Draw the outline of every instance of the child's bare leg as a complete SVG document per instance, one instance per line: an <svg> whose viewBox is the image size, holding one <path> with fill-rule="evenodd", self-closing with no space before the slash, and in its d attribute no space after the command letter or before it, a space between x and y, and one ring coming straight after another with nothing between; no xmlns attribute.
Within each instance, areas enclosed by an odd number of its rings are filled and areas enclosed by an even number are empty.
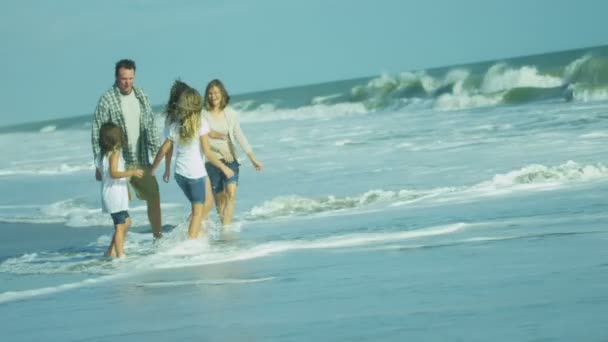
<svg viewBox="0 0 608 342"><path fill-rule="evenodd" d="M225 190L217 193L213 196L215 196L216 207L218 215L222 224L224 223L224 214L226 203L226 199Z"/></svg>
<svg viewBox="0 0 608 342"><path fill-rule="evenodd" d="M197 239L200 229L202 218L203 209L204 205L201 203L192 203L192 213L189 227L188 234L189 239Z"/></svg>
<svg viewBox="0 0 608 342"><path fill-rule="evenodd" d="M112 243L110 244L108 248L104 254L105 257L110 257L114 258L116 256L115 254L115 250L113 240L112 238Z"/></svg>
<svg viewBox="0 0 608 342"><path fill-rule="evenodd" d="M203 205L202 218L202 225L205 225L209 213L213 207L214 203L213 195L212 192L210 182L208 177L206 177L205 196L205 201ZM206 227L203 227L203 232L206 236L208 233L208 227L204 226Z"/></svg>
<svg viewBox="0 0 608 342"><path fill-rule="evenodd" d="M122 241L123 247L121 251L120 255L118 255L118 249L117 252L117 256L121 257L126 255L124 252L124 244L126 240L126 236L127 232L130 227L132 222L130 217L127 217L125 223L125 228L126 229L122 230Z"/></svg>
<svg viewBox="0 0 608 342"><path fill-rule="evenodd" d="M125 223L121 224L117 224L116 227L114 238L114 243L116 251L116 257L123 257L124 255L124 244L126 232L129 226L130 220L129 218Z"/></svg>
<svg viewBox="0 0 608 342"><path fill-rule="evenodd" d="M103 256L115 258L117 256L116 252L115 239L117 230L116 227L117 227L115 224L115 231L112 237L111 243L110 244L107 250Z"/></svg>
<svg viewBox="0 0 608 342"><path fill-rule="evenodd" d="M225 193L225 197L224 201L225 201L222 217L222 222L223 226L228 225L232 223L236 199L237 185L236 183L231 183L226 185Z"/></svg>

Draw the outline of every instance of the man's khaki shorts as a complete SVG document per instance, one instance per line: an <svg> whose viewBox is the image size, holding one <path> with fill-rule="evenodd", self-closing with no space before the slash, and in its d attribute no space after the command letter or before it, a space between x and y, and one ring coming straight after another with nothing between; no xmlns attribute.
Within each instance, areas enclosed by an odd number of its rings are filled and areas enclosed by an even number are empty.
<svg viewBox="0 0 608 342"><path fill-rule="evenodd" d="M151 200L157 199L160 197L159 192L159 186L155 176L150 174L149 169L143 167L144 171L144 175L142 178L132 177L131 176L130 183L133 188L138 199L146 201Z"/></svg>

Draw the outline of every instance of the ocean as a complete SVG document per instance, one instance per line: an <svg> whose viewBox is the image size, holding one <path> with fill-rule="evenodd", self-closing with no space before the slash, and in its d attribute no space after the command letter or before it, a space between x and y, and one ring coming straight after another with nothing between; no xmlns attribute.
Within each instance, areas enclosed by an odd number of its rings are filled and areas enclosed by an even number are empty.
<svg viewBox="0 0 608 342"><path fill-rule="evenodd" d="M608 46L491 61L235 95L232 106L240 112L241 125L265 169L257 173L245 158L242 164L234 226L221 234L214 210L208 220L209 238L186 242L189 205L174 181L160 185L165 238L154 244L146 217L145 202L131 202L132 227L127 236L124 259L112 260L102 257L113 232L109 216L100 212L99 185L94 179L90 142L91 115L0 127L0 194L0 328L2 341L310 341L608 341L608 160ZM160 130L163 106L156 106ZM153 103L164 103L167 99L151 99Z"/></svg>

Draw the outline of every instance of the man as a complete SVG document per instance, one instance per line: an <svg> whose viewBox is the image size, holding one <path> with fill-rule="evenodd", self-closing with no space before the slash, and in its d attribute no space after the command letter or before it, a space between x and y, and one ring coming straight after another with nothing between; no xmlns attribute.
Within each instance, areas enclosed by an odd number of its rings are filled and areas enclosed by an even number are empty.
<svg viewBox="0 0 608 342"><path fill-rule="evenodd" d="M134 86L136 66L134 60L124 59L117 62L115 68L115 84L101 96L95 110L92 128L92 143L94 157L96 161L100 154L99 139L99 129L106 122L110 121L120 126L124 134L123 141L125 142L122 152L127 169L142 168L147 171L142 178L131 178L130 183L138 198L146 201L148 216L154 238L161 238L161 216L159 187L156 178L148 171L151 165L150 160L154 158L160 146L159 136L154 121L153 113L148 100L142 89ZM96 180L101 180L100 169L96 169Z"/></svg>

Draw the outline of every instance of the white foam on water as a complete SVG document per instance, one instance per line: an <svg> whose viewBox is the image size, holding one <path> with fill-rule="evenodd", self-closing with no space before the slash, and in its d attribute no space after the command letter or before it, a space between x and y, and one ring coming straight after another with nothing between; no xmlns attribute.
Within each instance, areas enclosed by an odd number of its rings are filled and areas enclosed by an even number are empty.
<svg viewBox="0 0 608 342"><path fill-rule="evenodd" d="M337 146L343 146L348 145L353 143L352 140L348 139L343 139L345 140L340 140L335 142L334 145Z"/></svg>
<svg viewBox="0 0 608 342"><path fill-rule="evenodd" d="M90 147L89 143L83 144L83 141L90 142L90 131L84 130L55 131L52 125L43 128L43 136L38 132L17 132L0 135L0 145L11 146L6 152L4 158L0 162L0 176L4 177L11 176L52 176L94 171ZM20 143L15 144L16 140Z"/></svg>
<svg viewBox="0 0 608 342"><path fill-rule="evenodd" d="M40 133L46 133L55 131L58 128L54 125L47 125L39 130Z"/></svg>
<svg viewBox="0 0 608 342"><path fill-rule="evenodd" d="M477 94L468 92L469 91L464 91L444 94L438 97L434 105L434 109L442 111L449 111L474 108L494 106L502 102L503 98L502 94Z"/></svg>
<svg viewBox="0 0 608 342"><path fill-rule="evenodd" d="M77 282L63 284L56 286L46 287L34 289L18 291L9 291L0 293L0 304L17 301L31 299L36 297L45 296L93 285L113 279L119 278L117 276L104 276L106 277L90 278Z"/></svg>
<svg viewBox="0 0 608 342"><path fill-rule="evenodd" d="M265 122L274 121L297 120L319 120L324 121L338 118L363 115L369 112L362 103L341 103L332 105L318 104L291 109L284 109L276 108L271 105L261 106L255 110L243 111L239 114L241 122Z"/></svg>
<svg viewBox="0 0 608 342"><path fill-rule="evenodd" d="M312 105L326 104L332 100L333 100L342 96L342 94L330 94L332 95L322 96L317 96L312 99L311 102Z"/></svg>
<svg viewBox="0 0 608 342"><path fill-rule="evenodd" d="M160 255L151 256L146 260L139 260L158 269L168 269L189 267L249 260L292 251L314 249L341 249L380 244L398 241L426 238L456 233L474 225L465 223L451 224L407 231L359 234L349 234L311 240L299 240L277 241L263 243L254 246L232 249L224 247L218 250L206 250L197 255L188 255L187 257L175 258L160 257Z"/></svg>
<svg viewBox="0 0 608 342"><path fill-rule="evenodd" d="M17 175L22 176L49 176L64 175L86 171L93 171L96 169L91 161L83 164L72 164L64 163L57 165L34 165L26 166L22 165L15 167L0 169L0 176L13 176Z"/></svg>
<svg viewBox="0 0 608 342"><path fill-rule="evenodd" d="M257 220L287 217L317 215L333 212L352 212L352 210L384 203L391 206L401 206L423 201L428 202L456 201L464 199L468 200L490 196L502 196L525 191L545 191L597 180L602 180L608 178L608 168L601 163L582 165L572 161L556 166L547 166L540 164L533 164L502 174L496 174L490 180L467 186L467 185L416 190L409 189L395 190L388 190L374 189L358 195L340 197L331 195L312 198L295 195L278 196L253 207L245 216L245 220Z"/></svg>
<svg viewBox="0 0 608 342"><path fill-rule="evenodd" d="M250 284L271 281L277 278L274 277L266 277L262 278L232 278L210 279L201 279L182 281L173 281L151 282L135 283L135 287L154 288L179 287L188 286L197 286L220 285L229 285Z"/></svg>
<svg viewBox="0 0 608 342"><path fill-rule="evenodd" d="M599 101L608 100L608 89L579 89L575 87L573 94L574 98L579 101L586 102L592 102Z"/></svg>
<svg viewBox="0 0 608 342"><path fill-rule="evenodd" d="M561 78L549 75L544 75L540 74L537 68L533 66L524 66L517 68L509 68L506 64L500 63L491 67L487 72L482 82L481 91L485 93L493 93L514 88L525 87L548 88L561 86L564 82Z"/></svg>
<svg viewBox="0 0 608 342"><path fill-rule="evenodd" d="M347 212L372 205L385 204L395 206L405 205L423 201L452 201L462 199L473 199L482 197L507 195L524 191L537 191L550 190L580 183L605 179L608 177L608 168L601 164L579 164L573 161L569 161L563 164L555 166L548 166L540 164L533 164L502 174L496 174L492 179L469 186L465 185L427 189L411 189L391 190L375 189L356 195L342 197L330 195L312 198L295 195L286 195L278 196L253 207L242 216L246 220L258 220L309 215L316 215L333 212ZM70 227L112 226L110 216L102 213L98 203L78 198L73 198L44 205L0 206L0 223L63 223ZM187 210L182 203L162 203L163 215L170 221L179 221ZM130 208L134 227L144 226L148 224L145 204ZM593 132L590 137L602 136L605 132Z"/></svg>
<svg viewBox="0 0 608 342"><path fill-rule="evenodd" d="M583 134L578 137L585 139L591 139L604 138L608 137L608 131L593 131L595 132L591 132L584 134Z"/></svg>
<svg viewBox="0 0 608 342"><path fill-rule="evenodd" d="M112 222L109 214L102 213L98 202L92 203L88 200L80 198L72 198L59 201L46 205L33 205L29 204L6 206L0 206L0 222L7 223L63 223L69 227L87 227L112 226ZM129 212L133 219L133 227L145 226L148 225L147 212L147 207L144 205L130 207ZM171 221L176 217L181 217L184 207L181 203L161 203L161 208L166 217Z"/></svg>

